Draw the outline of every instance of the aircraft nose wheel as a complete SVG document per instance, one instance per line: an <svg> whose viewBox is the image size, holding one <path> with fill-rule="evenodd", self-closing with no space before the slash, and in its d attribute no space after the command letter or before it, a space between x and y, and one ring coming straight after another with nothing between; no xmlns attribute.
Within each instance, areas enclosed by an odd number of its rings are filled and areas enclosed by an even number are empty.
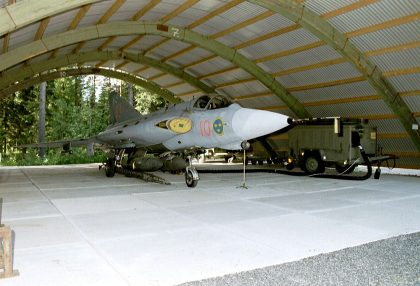
<svg viewBox="0 0 420 286"><path fill-rule="evenodd" d="M186 168L185 177L185 181L188 187L192 188L196 187L198 182L199 178L197 170L193 167L190 167L190 166Z"/></svg>

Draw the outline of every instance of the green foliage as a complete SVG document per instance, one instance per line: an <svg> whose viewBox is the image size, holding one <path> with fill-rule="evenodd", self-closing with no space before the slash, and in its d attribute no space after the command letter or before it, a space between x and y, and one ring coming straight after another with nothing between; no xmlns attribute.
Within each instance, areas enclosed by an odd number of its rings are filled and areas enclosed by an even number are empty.
<svg viewBox="0 0 420 286"><path fill-rule="evenodd" d="M100 163L104 162L106 158L106 154L101 150L96 150L94 156L87 156L87 152L85 148L72 148L72 154L66 153L61 153L61 150L54 149L50 149L45 157L42 158L37 155L37 150L33 149L25 154L19 153L14 156L10 156L2 159L2 162L0 162L0 166L26 166L49 165L79 164L88 163Z"/></svg>
<svg viewBox="0 0 420 286"><path fill-rule="evenodd" d="M134 105L137 110L141 113L144 114L148 114L152 112L156 111L166 106L166 104L167 104L163 98L151 95L146 89L136 86L135 87L135 95L136 93Z"/></svg>
<svg viewBox="0 0 420 286"><path fill-rule="evenodd" d="M110 92L114 90L127 100L127 84L97 76L78 76L58 79L47 83L46 122L46 142L68 139L88 138L97 134L102 131L108 126L109 116L108 99ZM13 146L18 145L38 142L38 135L39 87L33 87L29 89L17 92L12 96L0 100L0 151L3 157L0 165L34 165L103 162L102 151L93 157L88 157L85 151L74 149L74 154L61 154L61 150L49 150L45 158L38 158L36 149L28 150L27 154L15 153ZM144 115L165 106L164 100L139 87L134 86L134 95L135 107Z"/></svg>

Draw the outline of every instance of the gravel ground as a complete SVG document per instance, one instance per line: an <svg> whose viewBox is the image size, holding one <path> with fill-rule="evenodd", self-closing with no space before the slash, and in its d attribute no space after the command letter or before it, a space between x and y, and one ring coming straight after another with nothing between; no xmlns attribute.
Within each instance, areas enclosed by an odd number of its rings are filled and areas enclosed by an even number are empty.
<svg viewBox="0 0 420 286"><path fill-rule="evenodd" d="M420 232L399 236L333 252L303 259L298 261L223 276L199 281L185 283L181 286L234 285L285 285L289 286L316 285L367 285L384 286L414 285L420 286Z"/></svg>

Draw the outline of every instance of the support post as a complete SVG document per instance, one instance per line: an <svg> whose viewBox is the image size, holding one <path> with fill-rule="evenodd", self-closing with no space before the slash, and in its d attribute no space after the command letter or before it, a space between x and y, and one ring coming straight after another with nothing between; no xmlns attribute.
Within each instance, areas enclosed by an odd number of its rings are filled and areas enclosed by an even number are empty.
<svg viewBox="0 0 420 286"><path fill-rule="evenodd" d="M45 127L46 107L46 82L42 82L40 85L39 107L39 121L38 125L39 127L38 131L39 143L44 143L45 141ZM46 148L40 146L38 154L40 157L44 157L46 152Z"/></svg>
<svg viewBox="0 0 420 286"><path fill-rule="evenodd" d="M12 229L8 226L0 226L0 237L2 248L1 246L0 261L0 278L6 278L16 276L20 274L17 270L13 270L13 259L12 236Z"/></svg>

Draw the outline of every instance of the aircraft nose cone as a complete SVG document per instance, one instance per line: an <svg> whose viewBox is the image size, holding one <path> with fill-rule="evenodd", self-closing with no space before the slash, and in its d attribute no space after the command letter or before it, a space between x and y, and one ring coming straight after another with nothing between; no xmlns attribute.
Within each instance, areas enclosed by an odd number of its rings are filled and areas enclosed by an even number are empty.
<svg viewBox="0 0 420 286"><path fill-rule="evenodd" d="M242 140L247 140L259 137L268 134L272 133L285 127L289 125L287 122L288 116L268 111L258 110L245 108L241 108L234 113L232 120L232 126L234 131L237 136L241 137Z"/></svg>

